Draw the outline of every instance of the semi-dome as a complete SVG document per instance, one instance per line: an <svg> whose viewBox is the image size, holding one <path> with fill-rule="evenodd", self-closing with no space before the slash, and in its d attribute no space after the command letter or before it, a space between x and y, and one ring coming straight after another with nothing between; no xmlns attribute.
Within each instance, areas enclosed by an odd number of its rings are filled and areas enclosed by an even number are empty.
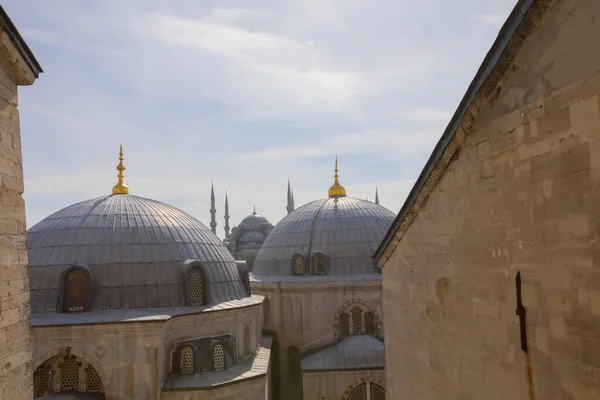
<svg viewBox="0 0 600 400"><path fill-rule="evenodd" d="M260 275L312 275L316 274L339 275L370 273L377 272L372 257L378 245L391 225L395 217L393 212L377 204L368 201L335 194L334 196L309 203L295 210L282 219L268 235L257 256L253 268L254 279L260 280ZM315 257L322 257L322 264L315 262ZM302 264L298 269L297 261Z"/></svg>
<svg viewBox="0 0 600 400"><path fill-rule="evenodd" d="M211 231L197 220L179 209L154 200L127 194L114 194L81 202L67 207L49 216L27 231L27 251L28 255L32 311L60 311L60 294L67 271L76 266L81 267L90 274L92 293L91 310L182 306L187 305L184 282L187 269L195 263L201 266L206 282L206 303L217 303L247 296L234 259L227 249Z"/></svg>

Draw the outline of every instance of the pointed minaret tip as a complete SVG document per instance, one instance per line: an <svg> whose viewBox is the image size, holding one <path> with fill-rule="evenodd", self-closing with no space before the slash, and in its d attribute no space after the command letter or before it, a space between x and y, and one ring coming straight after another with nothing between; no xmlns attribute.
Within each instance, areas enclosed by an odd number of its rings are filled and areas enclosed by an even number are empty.
<svg viewBox="0 0 600 400"><path fill-rule="evenodd" d="M118 180L117 184L112 188L112 194L129 194L128 187L123 182L124 177L123 172L126 169L123 164L123 160L124 160L123 156L122 145L120 145L119 160L119 165L115 168L119 171L117 176Z"/></svg>
<svg viewBox="0 0 600 400"><path fill-rule="evenodd" d="M378 188L376 184L376 189L375 202L378 206L379 204Z"/></svg>
<svg viewBox="0 0 600 400"><path fill-rule="evenodd" d="M254 206L252 215L257 215L256 210L255 204Z"/></svg>

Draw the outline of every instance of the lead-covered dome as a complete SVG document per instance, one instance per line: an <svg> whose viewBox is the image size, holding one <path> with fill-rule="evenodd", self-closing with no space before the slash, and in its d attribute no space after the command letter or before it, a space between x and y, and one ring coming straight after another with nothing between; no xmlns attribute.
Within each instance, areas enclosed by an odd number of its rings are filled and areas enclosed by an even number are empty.
<svg viewBox="0 0 600 400"><path fill-rule="evenodd" d="M282 219L268 235L257 256L253 268L254 279L259 280L261 275L343 275L377 272L372 256L395 218L395 214L382 206L368 201L349 197L331 197L309 203L292 212Z"/></svg>
<svg viewBox="0 0 600 400"><path fill-rule="evenodd" d="M63 303L67 272L75 267L87 272L85 284L92 288L86 295L90 302L89 310L166 307L190 305L187 282L190 269L197 267L202 270L191 279L203 279L202 289L193 295L198 303L212 304L242 298L248 295L234 259L219 239L195 218L176 208L154 200L126 194L113 194L71 205L49 216L27 231L27 242L32 312L60 311Z"/></svg>

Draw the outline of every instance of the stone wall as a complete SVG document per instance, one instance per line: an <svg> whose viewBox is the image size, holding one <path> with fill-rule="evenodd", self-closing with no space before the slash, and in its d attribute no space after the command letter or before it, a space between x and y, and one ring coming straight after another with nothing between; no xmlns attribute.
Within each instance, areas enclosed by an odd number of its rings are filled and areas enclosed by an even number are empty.
<svg viewBox="0 0 600 400"><path fill-rule="evenodd" d="M528 24L538 24L511 61L492 96L476 100L478 112L461 127L466 135L458 134L451 148L458 149L446 171L421 205L414 221L401 235L399 244L383 268L383 277L387 388L388 399L574 399L600 398L600 163L600 73L600 57L595 39L600 36L600 4L595 0L565 0L545 3L552 5L546 12L526 19ZM522 302L526 310L526 337L528 352L522 350L515 278L519 271L522 279Z"/></svg>
<svg viewBox="0 0 600 400"><path fill-rule="evenodd" d="M23 186L22 157L17 92L18 85L32 84L35 79L34 73L27 68L19 51L11 40L7 31L3 27L0 31L0 399L32 399L31 352L29 329L29 291L26 266L27 262L25 247L25 210L22 196Z"/></svg>

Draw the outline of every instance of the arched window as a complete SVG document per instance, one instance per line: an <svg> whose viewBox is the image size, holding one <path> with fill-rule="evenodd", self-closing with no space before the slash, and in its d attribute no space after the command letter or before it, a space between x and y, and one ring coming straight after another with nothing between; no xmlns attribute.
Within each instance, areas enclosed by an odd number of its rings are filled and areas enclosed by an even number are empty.
<svg viewBox="0 0 600 400"><path fill-rule="evenodd" d="M346 312L342 312L339 317L339 327L340 337L342 338L350 336L350 316Z"/></svg>
<svg viewBox="0 0 600 400"><path fill-rule="evenodd" d="M381 386L372 382L369 383L370 387L370 400L385 400L385 389Z"/></svg>
<svg viewBox="0 0 600 400"><path fill-rule="evenodd" d="M243 330L243 351L244 357L245 357L251 354L250 337L250 330L248 326L249 325L244 325Z"/></svg>
<svg viewBox="0 0 600 400"><path fill-rule="evenodd" d="M205 279L203 271L198 267L193 267L190 272L189 277L189 302L191 306L199 306L205 304Z"/></svg>
<svg viewBox="0 0 600 400"><path fill-rule="evenodd" d="M100 376L92 365L89 363L85 370L86 378L86 392L103 392L102 382Z"/></svg>
<svg viewBox="0 0 600 400"><path fill-rule="evenodd" d="M218 343L214 345L213 350L213 371L217 372L222 371L225 369L225 354L223 345L220 343Z"/></svg>
<svg viewBox="0 0 600 400"><path fill-rule="evenodd" d="M316 254L314 258L314 273L317 274L321 275L326 273L326 258L324 254Z"/></svg>
<svg viewBox="0 0 600 400"><path fill-rule="evenodd" d="M194 366L194 349L190 346L185 346L180 349L179 366L180 372L183 374L193 374L195 369Z"/></svg>
<svg viewBox="0 0 600 400"><path fill-rule="evenodd" d="M375 315L373 312L369 311L364 314L364 320L365 334L368 335L374 336L375 335L377 330L376 325L376 320Z"/></svg>
<svg viewBox="0 0 600 400"><path fill-rule="evenodd" d="M61 370L60 377L60 391L62 392L74 390L79 390L79 372L81 364L74 355L67 355L63 360L60 366Z"/></svg>
<svg viewBox="0 0 600 400"><path fill-rule="evenodd" d="M84 271L79 269L75 269L68 272L67 277L67 293L68 297L67 300L68 312L80 312L84 311L85 276Z"/></svg>
<svg viewBox="0 0 600 400"><path fill-rule="evenodd" d="M351 310L352 320L352 334L355 335L361 335L362 333L362 311L360 307L356 306Z"/></svg>
<svg viewBox="0 0 600 400"><path fill-rule="evenodd" d="M53 372L51 366L47 364L44 364L38 367L34 373L34 397L39 397L43 395L48 394L51 392L53 385L52 386L53 378Z"/></svg>
<svg viewBox="0 0 600 400"><path fill-rule="evenodd" d="M269 326L271 322L271 307L269 299L265 297L263 303L263 316L264 324L265 326Z"/></svg>
<svg viewBox="0 0 600 400"><path fill-rule="evenodd" d="M300 355L299 350L296 346L291 346L287 349L288 363L288 370L289 374L294 376L300 374Z"/></svg>
<svg viewBox="0 0 600 400"><path fill-rule="evenodd" d="M347 400L367 400L367 382L363 382L354 388L350 393L347 398Z"/></svg>
<svg viewBox="0 0 600 400"><path fill-rule="evenodd" d="M295 255L293 258L293 262L294 274L299 275L303 275L304 273L304 257L301 255Z"/></svg>

